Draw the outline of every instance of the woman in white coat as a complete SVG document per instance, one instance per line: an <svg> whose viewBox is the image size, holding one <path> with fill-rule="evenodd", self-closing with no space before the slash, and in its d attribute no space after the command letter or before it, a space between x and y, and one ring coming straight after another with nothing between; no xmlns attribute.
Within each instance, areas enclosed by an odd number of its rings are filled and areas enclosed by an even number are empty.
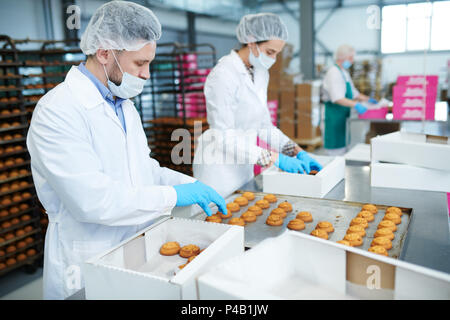
<svg viewBox="0 0 450 320"><path fill-rule="evenodd" d="M84 261L94 255L115 245L146 227L159 217L170 213L173 207L198 204L210 215L209 203L214 202L226 213L226 203L214 190L190 177L172 170L160 167L158 161L151 159L146 136L138 113L130 98L140 93L145 82L149 77L149 64L154 58L156 46L155 42L161 36L161 24L148 8L126 1L113 1L101 6L92 17L81 40L81 49L88 57L87 62L70 69L64 81L45 95L38 103L34 111L26 142L31 156L31 167L37 194L49 217L49 225L46 234L44 256L44 299L64 299L84 287L82 267Z"/></svg>
<svg viewBox="0 0 450 320"><path fill-rule="evenodd" d="M223 57L213 69L206 80L204 92L206 100L209 129L200 136L195 153L193 167L194 177L205 183L209 184L223 196L227 196L246 183L254 177L253 170L254 163L265 167L273 164L285 171L297 173L309 173L311 169L320 170L321 166L296 144L271 123L267 102L267 91L269 79L269 69L275 61L277 54L281 52L287 39L287 28L276 14L267 13L244 15L237 28L237 37L242 46L239 50L232 50L229 55ZM275 151L270 151L257 146L257 137L269 144Z"/></svg>

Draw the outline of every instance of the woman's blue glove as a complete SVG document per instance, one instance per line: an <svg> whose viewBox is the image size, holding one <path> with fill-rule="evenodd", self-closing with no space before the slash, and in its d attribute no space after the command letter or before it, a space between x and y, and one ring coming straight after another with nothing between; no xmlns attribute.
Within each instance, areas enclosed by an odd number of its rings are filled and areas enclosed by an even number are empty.
<svg viewBox="0 0 450 320"><path fill-rule="evenodd" d="M291 173L304 173L305 169L302 165L302 163L297 159L293 157L290 157L280 153L276 162L275 161L275 166L276 166L282 170Z"/></svg>
<svg viewBox="0 0 450 320"><path fill-rule="evenodd" d="M366 112L367 110L367 108L365 106L358 102L357 104L356 102L355 108L359 114L362 114Z"/></svg>
<svg viewBox="0 0 450 320"><path fill-rule="evenodd" d="M378 104L378 101L372 98L369 98L368 102L372 104Z"/></svg>
<svg viewBox="0 0 450 320"><path fill-rule="evenodd" d="M173 186L175 188L177 195L177 199L176 206L186 206L194 204L198 204L205 212L209 216L213 215L209 205L212 201L216 204L221 212L226 215L227 211L225 200L213 189L207 185L199 181L193 183L181 184Z"/></svg>
<svg viewBox="0 0 450 320"><path fill-rule="evenodd" d="M297 159L301 161L306 170L308 174L312 170L320 171L323 167L315 160L305 151L300 151L296 156Z"/></svg>

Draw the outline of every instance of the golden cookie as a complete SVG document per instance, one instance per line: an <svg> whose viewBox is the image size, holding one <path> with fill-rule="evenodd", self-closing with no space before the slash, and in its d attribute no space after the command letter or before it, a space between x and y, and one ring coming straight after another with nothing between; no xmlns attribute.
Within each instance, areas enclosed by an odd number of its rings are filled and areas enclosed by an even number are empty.
<svg viewBox="0 0 450 320"><path fill-rule="evenodd" d="M184 246L180 249L179 255L184 258L188 258L192 256L197 255L200 253L200 249L198 246L191 244Z"/></svg>
<svg viewBox="0 0 450 320"><path fill-rule="evenodd" d="M216 215L223 219L226 219L232 217L232 215L231 210L227 210L228 213L226 215L219 211L217 211Z"/></svg>
<svg viewBox="0 0 450 320"><path fill-rule="evenodd" d="M256 201L255 205L261 207L262 209L266 209L270 207L269 201L261 199L263 200L260 200Z"/></svg>
<svg viewBox="0 0 450 320"><path fill-rule="evenodd" d="M371 204L367 204L363 205L361 212L362 211L368 211L372 213L372 214L376 214L378 211L377 207L375 205Z"/></svg>
<svg viewBox="0 0 450 320"><path fill-rule="evenodd" d="M242 218L234 217L235 218L231 218L229 222L227 223L231 225L245 226L245 222Z"/></svg>
<svg viewBox="0 0 450 320"><path fill-rule="evenodd" d="M269 215L267 219L266 220L266 224L272 226L278 226L282 225L284 221L282 217L278 215Z"/></svg>
<svg viewBox="0 0 450 320"><path fill-rule="evenodd" d="M359 234L355 233L351 233L345 235L343 240L345 240L349 242L351 246L358 246L362 245L363 241L362 237Z"/></svg>
<svg viewBox="0 0 450 320"><path fill-rule="evenodd" d="M280 208L284 210L284 211L288 213L292 211L293 209L292 204L290 204L290 203L286 201L281 203L278 206L278 208Z"/></svg>
<svg viewBox="0 0 450 320"><path fill-rule="evenodd" d="M365 219L369 222L373 221L374 219L374 214L369 211L364 211L366 210L359 212L357 216L358 217L364 218Z"/></svg>
<svg viewBox="0 0 450 320"><path fill-rule="evenodd" d="M388 228L392 230L392 232L394 232L398 229L397 228L394 222L389 220L383 220L381 221L380 221L377 227L379 229L384 228Z"/></svg>
<svg viewBox="0 0 450 320"><path fill-rule="evenodd" d="M253 192L244 192L242 196L246 198L247 198L247 200L251 201L255 199L255 196Z"/></svg>
<svg viewBox="0 0 450 320"><path fill-rule="evenodd" d="M248 200L247 198L242 196L243 197L238 197L233 201L236 203L240 206L244 206L248 205Z"/></svg>
<svg viewBox="0 0 450 320"><path fill-rule="evenodd" d="M226 205L227 209L227 211L233 212L237 212L241 209L240 208L239 204L235 203L236 202L231 202Z"/></svg>
<svg viewBox="0 0 450 320"><path fill-rule="evenodd" d="M328 238L328 233L324 230L320 229L317 229L313 230L310 234L310 235L321 238L327 240Z"/></svg>
<svg viewBox="0 0 450 320"><path fill-rule="evenodd" d="M275 195L271 194L268 194L264 196L264 200L269 201L267 202L273 203L277 201L277 197Z"/></svg>
<svg viewBox="0 0 450 320"><path fill-rule="evenodd" d="M169 256L173 255L178 254L180 250L180 246L178 242L172 241L173 242L168 242L162 245L160 249L160 254L162 255Z"/></svg>
<svg viewBox="0 0 450 320"><path fill-rule="evenodd" d="M400 208L396 207L390 207L386 209L386 213L394 213L401 217L403 214Z"/></svg>
<svg viewBox="0 0 450 320"><path fill-rule="evenodd" d="M281 208L274 208L276 209L272 210L270 214L273 215L271 214L276 214L282 216L280 217L285 218L287 215L285 211Z"/></svg>
<svg viewBox="0 0 450 320"><path fill-rule="evenodd" d="M302 211L297 214L296 219L300 219L304 221L305 222L309 222L313 221L313 220L312 216L310 212Z"/></svg>
<svg viewBox="0 0 450 320"><path fill-rule="evenodd" d="M220 223L222 222L222 218L217 214L213 214L215 215L207 216L205 220L205 221L209 222Z"/></svg>
<svg viewBox="0 0 450 320"><path fill-rule="evenodd" d="M241 215L241 218L246 222L252 222L256 221L256 216L254 212L250 211L247 211Z"/></svg>
<svg viewBox="0 0 450 320"><path fill-rule="evenodd" d="M351 226L347 229L346 234L355 233L363 237L366 235L365 228L361 225L354 225L352 226Z"/></svg>
<svg viewBox="0 0 450 320"><path fill-rule="evenodd" d="M334 231L334 229L333 225L329 222L325 221L321 221L316 225L316 229L320 229L326 231L328 233L330 233Z"/></svg>
<svg viewBox="0 0 450 320"><path fill-rule="evenodd" d="M346 240L341 240L339 241L336 242L344 245L351 246L350 242Z"/></svg>
<svg viewBox="0 0 450 320"><path fill-rule="evenodd" d="M261 207L257 206L251 206L248 208L248 212L249 211L253 212L256 216L261 216L263 211L262 211Z"/></svg>
<svg viewBox="0 0 450 320"><path fill-rule="evenodd" d="M394 222L396 224L400 224L401 222L401 217L394 213L386 213L384 217L383 216L383 220L388 220Z"/></svg>
<svg viewBox="0 0 450 320"><path fill-rule="evenodd" d="M393 240L395 236L392 231L391 229L387 228L379 228L381 229L376 229L378 230L374 233L374 237L386 237L390 240Z"/></svg>
<svg viewBox="0 0 450 320"><path fill-rule="evenodd" d="M305 222L300 219L293 219L287 224L287 228L288 228L292 230L301 230L305 229Z"/></svg>
<svg viewBox="0 0 450 320"><path fill-rule="evenodd" d="M381 246L388 250L392 248L392 243L390 239L386 237L377 237L372 240L371 246Z"/></svg>
<svg viewBox="0 0 450 320"><path fill-rule="evenodd" d="M365 218L357 217L353 219L352 218L350 225L350 226L357 225L361 225L365 228L369 227L368 226L368 223L366 219Z"/></svg>
<svg viewBox="0 0 450 320"><path fill-rule="evenodd" d="M388 256L388 253L386 249L382 246L375 245L377 246L372 246L367 250L369 251L378 254L386 256Z"/></svg>

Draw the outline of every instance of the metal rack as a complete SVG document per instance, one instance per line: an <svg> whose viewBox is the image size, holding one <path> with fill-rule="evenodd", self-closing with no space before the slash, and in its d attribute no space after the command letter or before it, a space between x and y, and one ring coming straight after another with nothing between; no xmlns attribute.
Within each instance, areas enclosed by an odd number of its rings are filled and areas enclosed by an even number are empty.
<svg viewBox="0 0 450 320"><path fill-rule="evenodd" d="M192 176L192 161L194 153L194 131L198 126L200 132L195 132L199 134L207 129L205 98L203 92L204 83L207 76L216 62L216 54L215 49L211 44L186 45L175 43L158 44L155 60L150 64L150 81L141 95L136 98L136 104L140 113L151 150L151 156L160 162L162 166L168 167ZM172 141L172 133L179 128L187 129L191 136L190 163L175 164L172 160L171 155L174 147L180 141Z"/></svg>
<svg viewBox="0 0 450 320"><path fill-rule="evenodd" d="M84 57L79 48L68 48L65 41L14 40L4 35L0 35L0 189L0 277L16 269L25 266L25 271L34 272L38 266L42 265L43 249L43 241L48 220L37 197L31 174L30 158L26 145L26 137L33 110L37 102L43 95L62 81L70 67L74 64L78 64ZM20 45L34 43L40 45L40 49L32 50L20 50Z"/></svg>

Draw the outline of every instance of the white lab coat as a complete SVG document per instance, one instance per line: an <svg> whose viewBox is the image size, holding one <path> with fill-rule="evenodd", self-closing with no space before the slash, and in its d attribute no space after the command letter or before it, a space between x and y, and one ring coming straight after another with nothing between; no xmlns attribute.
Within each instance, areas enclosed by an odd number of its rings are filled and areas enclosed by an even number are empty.
<svg viewBox="0 0 450 320"><path fill-rule="evenodd" d="M130 100L124 101L122 106L127 129L125 133L117 116L91 81L74 66L66 76L65 81L46 94L38 103L33 115L27 138L27 145L31 158L31 168L37 194L49 217L49 224L46 235L44 257L44 299L64 299L84 287L81 265L83 261L100 252L113 246L147 226L155 219L175 206L177 198L176 191L171 185L193 182L193 178L169 169L160 167L158 162L149 156L150 152L138 112Z"/></svg>
<svg viewBox="0 0 450 320"><path fill-rule="evenodd" d="M279 152L290 139L272 124L267 104L267 93L269 74L267 70L255 69L253 83L243 62L233 49L230 54L221 58L218 63L207 77L204 90L207 108L207 117L210 128L200 136L195 152L193 168L194 177L212 187L225 198L230 194L254 177L253 168L261 154L262 149L257 146L257 137L266 142L274 149Z"/></svg>
<svg viewBox="0 0 450 320"><path fill-rule="evenodd" d="M353 98L357 98L360 94L358 90L356 89L348 71L344 69L339 69L334 63L327 71L325 75L322 83L323 87L322 94L322 99L327 102L330 101L334 103L338 100L345 98L346 88L346 82L350 82L352 90Z"/></svg>

